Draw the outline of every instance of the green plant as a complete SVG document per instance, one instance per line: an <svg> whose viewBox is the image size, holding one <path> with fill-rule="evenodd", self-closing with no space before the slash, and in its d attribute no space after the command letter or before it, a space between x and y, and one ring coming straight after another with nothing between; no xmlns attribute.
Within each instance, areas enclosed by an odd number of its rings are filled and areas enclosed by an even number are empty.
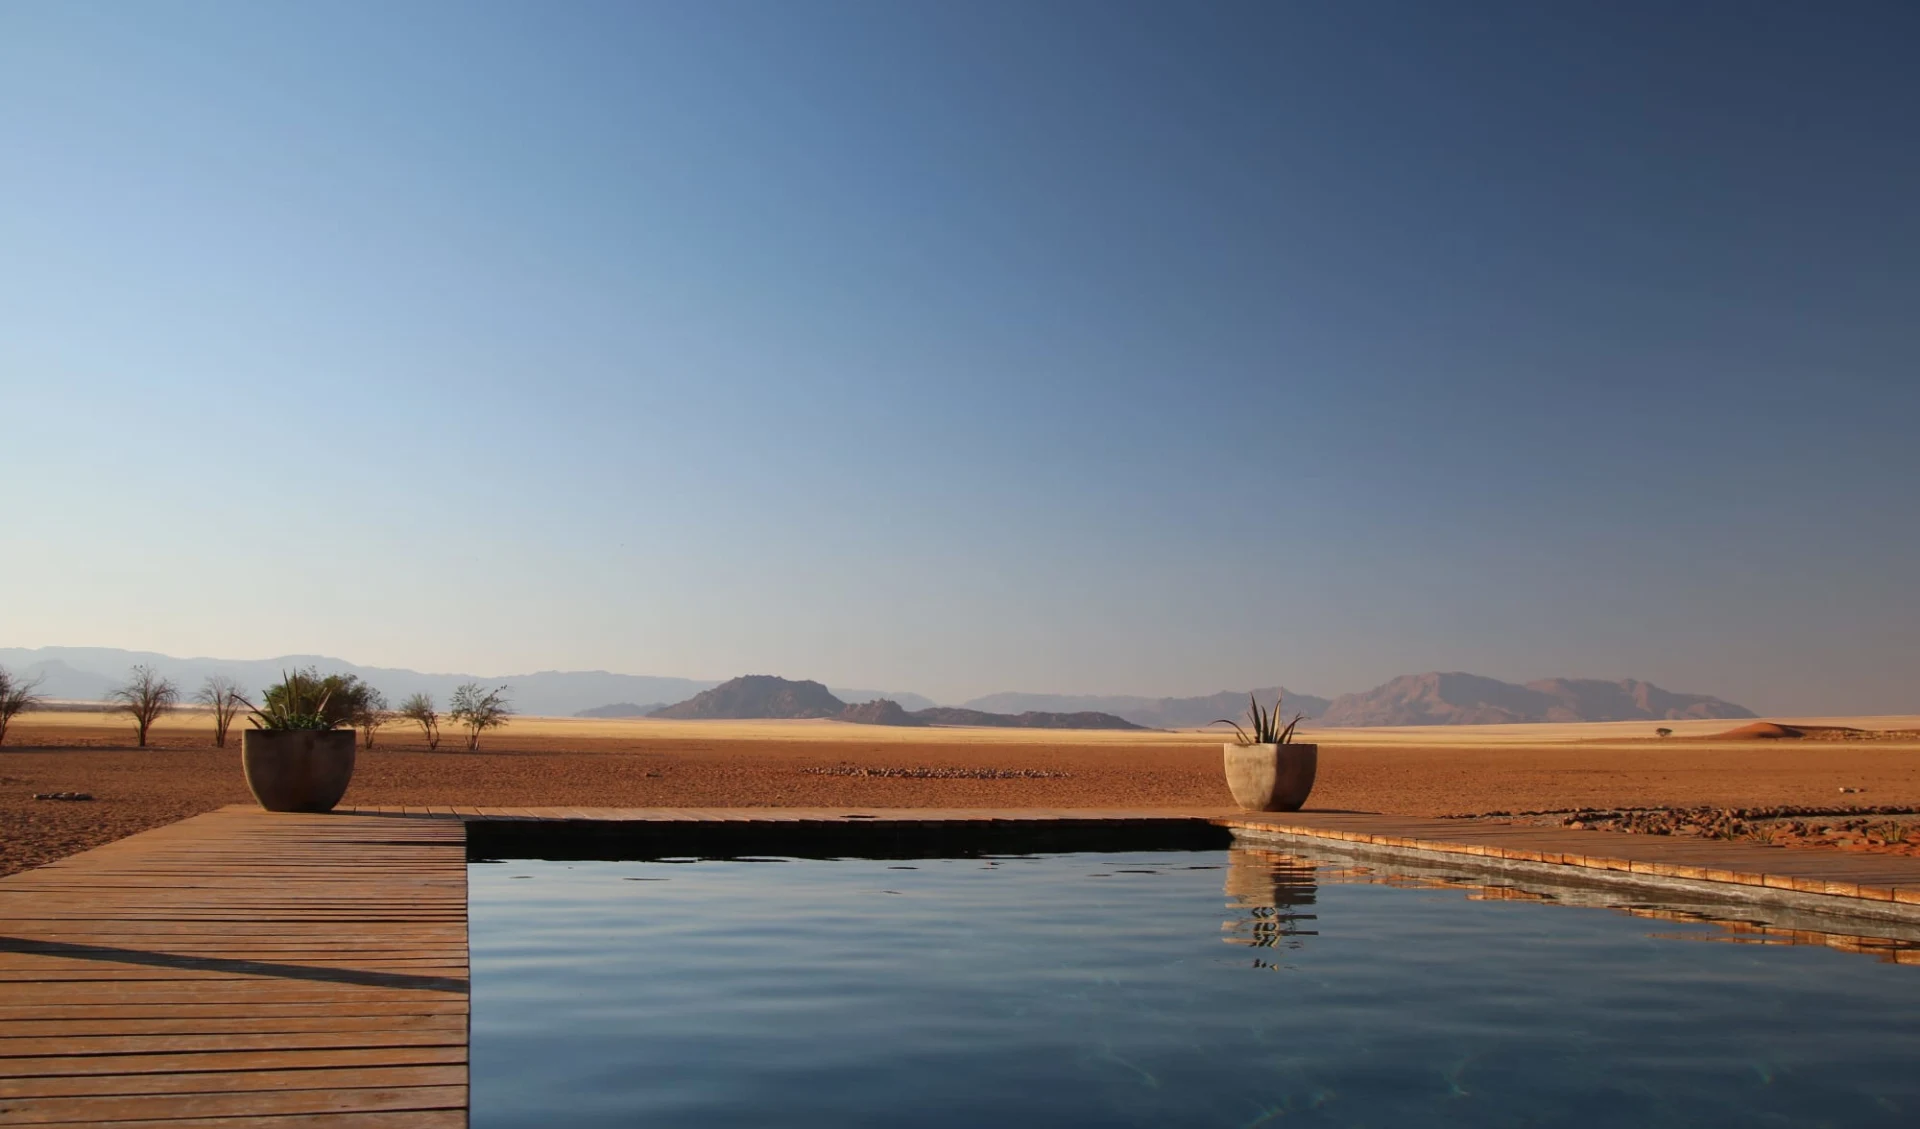
<svg viewBox="0 0 1920 1129"><path fill-rule="evenodd" d="M348 720L348 711L341 709L334 696L340 682L339 675L322 679L311 668L283 673L281 682L267 689L260 707L247 703L250 713L249 721L257 729L273 731L322 731L336 729Z"/></svg>
<svg viewBox="0 0 1920 1129"><path fill-rule="evenodd" d="M378 690L351 674L331 674L321 677L312 666L289 673L283 672L282 681L265 691L262 706L254 711L254 727L268 729L329 729L361 725L385 709L386 701Z"/></svg>
<svg viewBox="0 0 1920 1129"><path fill-rule="evenodd" d="M1291 720L1282 725L1282 696L1277 696L1275 704L1270 710L1263 708L1251 693L1246 728L1234 721L1222 718L1209 724L1225 724L1233 727L1237 735L1236 743L1243 746L1266 744L1289 744L1293 742L1297 726L1304 718L1304 713L1296 713Z"/></svg>

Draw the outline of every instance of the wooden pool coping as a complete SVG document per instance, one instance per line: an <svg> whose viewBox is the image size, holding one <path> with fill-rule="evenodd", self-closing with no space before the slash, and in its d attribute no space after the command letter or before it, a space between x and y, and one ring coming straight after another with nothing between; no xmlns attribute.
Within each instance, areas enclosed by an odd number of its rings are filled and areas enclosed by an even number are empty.
<svg viewBox="0 0 1920 1129"><path fill-rule="evenodd" d="M538 822L584 825L741 824L843 832L850 827L944 829L1126 826L1171 821L1226 828L1249 841L1304 845L1591 882L1667 886L1752 904L1792 905L1857 917L1920 923L1920 859L1771 848L1762 845L1345 812L1255 814L1189 809L720 809L357 807L325 815L275 815L235 804L0 880L0 1123L163 1129L448 1129L466 1124L468 1088L467 824Z"/></svg>

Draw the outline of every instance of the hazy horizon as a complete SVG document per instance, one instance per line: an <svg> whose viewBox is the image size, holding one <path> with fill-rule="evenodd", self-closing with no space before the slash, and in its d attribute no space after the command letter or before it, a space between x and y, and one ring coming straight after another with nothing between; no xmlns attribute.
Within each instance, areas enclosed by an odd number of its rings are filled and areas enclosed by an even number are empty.
<svg viewBox="0 0 1920 1129"><path fill-rule="evenodd" d="M1189 696L1274 683L1330 695L1417 671L1639 679L1780 714L1919 712L1920 317L1920 148L1913 141L1920 7L1665 5L819 3L804 5L17 3L0 8L0 429L10 509L0 529L1 646L106 646L228 658L310 652L419 671L608 670L717 680L752 671L967 700L998 691Z"/></svg>
<svg viewBox="0 0 1920 1129"><path fill-rule="evenodd" d="M359 661L351 656L292 651L263 656L179 655L125 648L46 646L34 648L14 647L0 640L0 664L20 675L45 662L68 662L69 654L42 655L29 662L25 656L38 652L111 652L121 664L158 659L164 675L168 665L183 664L213 668L283 662L317 665L324 674L342 667L402 672L431 679L464 678L508 682L536 678L592 676L695 684L667 695L675 699L744 675L766 675L821 682L838 694L857 693L861 702L875 696L924 699L923 705L969 706L984 699L1005 695L1060 698L1155 699L1202 698L1225 692L1268 691L1274 687L1252 683L1186 692L1087 690L1061 690L1042 687L1007 687L966 698L949 698L922 694L918 688L904 685L866 686L815 677L804 672L744 671L718 677L669 671L615 671L602 668L578 669L419 670L393 664ZM1283 686L1290 699L1336 699L1345 694L1377 690L1397 677L1435 673L1491 677L1517 685L1553 679L1620 681L1634 676L1593 676L1560 672L1507 677L1474 671L1439 670L1431 671L1403 671L1363 686L1333 687ZM1663 690L1685 694L1703 694L1727 700L1729 696L1698 687L1660 686ZM123 674L118 666L96 662L82 670L115 678ZM1780 716L1815 716L1817 711L1785 709L1774 712ZM589 706L616 704L594 697ZM188 681L202 676L196 671Z"/></svg>

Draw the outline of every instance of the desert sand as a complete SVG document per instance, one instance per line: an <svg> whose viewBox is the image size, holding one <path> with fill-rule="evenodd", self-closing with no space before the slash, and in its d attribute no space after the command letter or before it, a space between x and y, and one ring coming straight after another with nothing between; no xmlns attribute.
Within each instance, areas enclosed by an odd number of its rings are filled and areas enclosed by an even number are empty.
<svg viewBox="0 0 1920 1129"><path fill-rule="evenodd" d="M362 752L347 804L663 806L1034 807L1147 807L1221 811L1231 805L1220 774L1220 736L1208 733L887 728L822 721L684 721L517 718L470 755L452 731L429 753L417 730L394 726ZM1308 734L1322 745L1319 779L1309 807L1429 815L1607 806L1920 805L1920 741L1697 741L1739 723L1673 722L1675 737L1656 738L1649 722L1324 731ZM148 750L133 749L131 725L97 712L40 712L17 718L0 753L0 873L8 873L224 804L249 801L239 766L238 727L225 750L211 748L211 721L184 711L160 722ZM935 768L981 775L931 778L851 776L821 772L838 768ZM1920 729L1920 717L1790 720L1869 729ZM91 802L33 800L33 793L90 792ZM993 777L985 773L1024 771L1047 776Z"/></svg>

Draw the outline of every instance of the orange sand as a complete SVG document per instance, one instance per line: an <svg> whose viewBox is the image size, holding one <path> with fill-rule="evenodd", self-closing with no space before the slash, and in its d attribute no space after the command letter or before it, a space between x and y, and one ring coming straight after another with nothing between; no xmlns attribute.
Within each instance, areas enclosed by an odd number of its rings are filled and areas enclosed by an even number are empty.
<svg viewBox="0 0 1920 1129"><path fill-rule="evenodd" d="M661 723L520 719L468 755L453 734L432 754L414 733L395 727L362 753L347 803L639 806L1064 807L1227 808L1218 737L1191 733L1053 733L1042 731L877 728L821 722ZM1603 806L1920 804L1920 742L1682 741L1657 739L1639 726L1567 740L1534 726L1531 740L1514 740L1509 727L1466 727L1416 740L1412 734L1359 731L1323 734L1319 781L1309 807L1430 814ZM0 873L11 872L223 804L247 801L237 749L213 750L205 717L179 714L156 729L158 749L129 750L130 726L98 715L41 713L17 718L0 753ZM904 779L812 775L803 768L838 766L1030 769L1070 774L1052 779ZM33 801L32 792L90 791L93 802Z"/></svg>

